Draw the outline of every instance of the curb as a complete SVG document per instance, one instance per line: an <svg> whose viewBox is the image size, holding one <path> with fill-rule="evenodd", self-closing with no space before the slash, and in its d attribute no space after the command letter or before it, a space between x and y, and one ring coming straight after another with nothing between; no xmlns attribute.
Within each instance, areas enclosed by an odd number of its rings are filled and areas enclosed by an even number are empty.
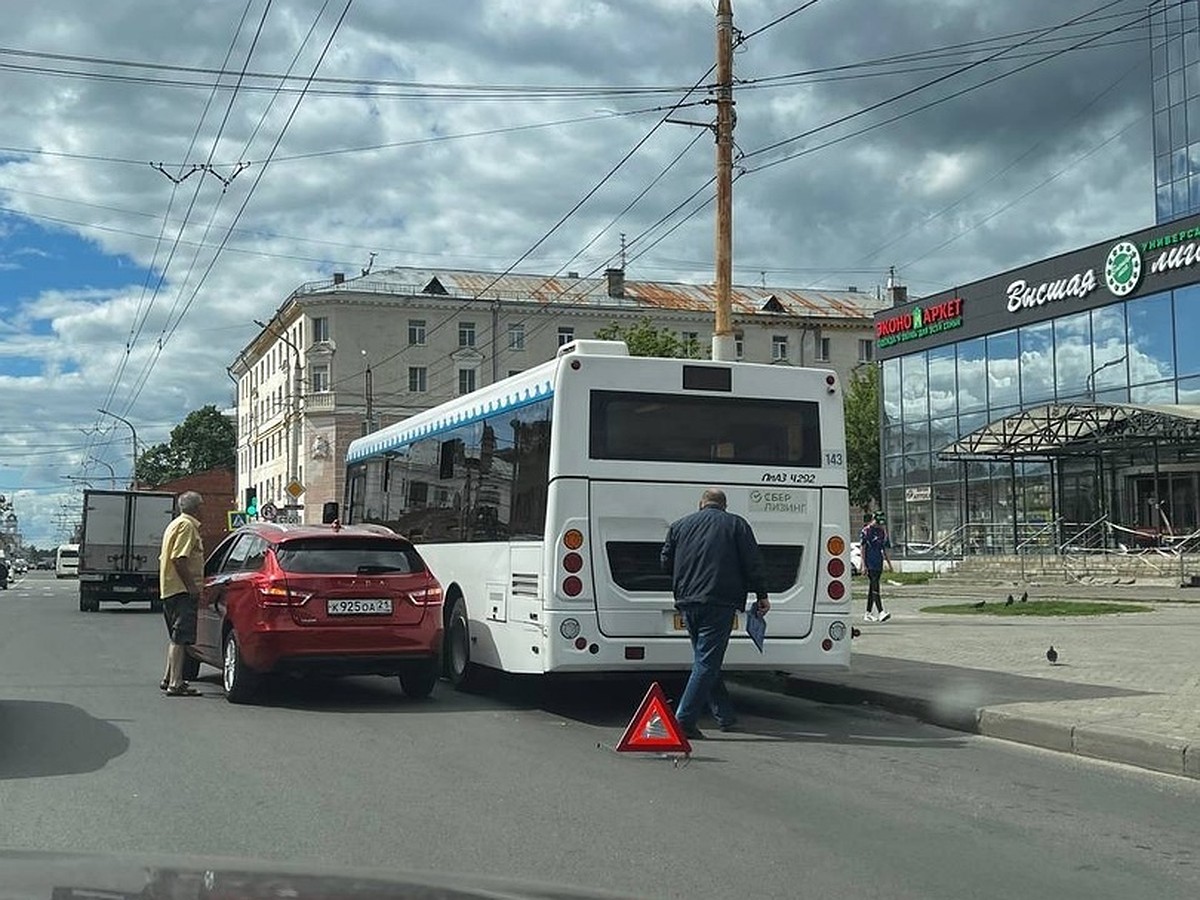
<svg viewBox="0 0 1200 900"><path fill-rule="evenodd" d="M1172 775L1200 779L1200 746L1183 740L1151 735L1099 725L1079 725L1008 712L1002 707L973 707L934 702L924 698L884 690L863 688L805 676L785 675L774 679L773 687L764 680L758 684L788 695L834 705L869 705L945 728L1033 746L1058 752L1123 764Z"/></svg>

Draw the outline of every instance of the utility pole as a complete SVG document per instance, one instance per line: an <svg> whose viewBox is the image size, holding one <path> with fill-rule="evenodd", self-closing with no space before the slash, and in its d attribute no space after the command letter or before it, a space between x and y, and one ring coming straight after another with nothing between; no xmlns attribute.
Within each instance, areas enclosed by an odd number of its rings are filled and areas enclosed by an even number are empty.
<svg viewBox="0 0 1200 900"><path fill-rule="evenodd" d="M728 361L736 359L735 340L731 321L732 255L732 161L734 113L732 64L733 60L733 22L731 0L718 0L717 15L717 30L716 213L715 256L716 318L712 346L712 359Z"/></svg>
<svg viewBox="0 0 1200 900"><path fill-rule="evenodd" d="M361 350L366 363L364 374L365 380L365 410L364 435L374 431L373 376L370 359L366 350Z"/></svg>

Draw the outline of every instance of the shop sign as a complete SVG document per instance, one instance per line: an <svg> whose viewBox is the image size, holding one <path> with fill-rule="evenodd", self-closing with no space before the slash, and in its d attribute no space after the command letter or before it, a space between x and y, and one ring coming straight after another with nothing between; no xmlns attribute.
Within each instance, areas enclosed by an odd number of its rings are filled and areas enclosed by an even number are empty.
<svg viewBox="0 0 1200 900"><path fill-rule="evenodd" d="M963 324L962 313L963 298L955 298L938 303L915 307L903 313L876 322L877 347L882 348L906 341L922 338L959 327Z"/></svg>
<svg viewBox="0 0 1200 900"><path fill-rule="evenodd" d="M923 486L921 487L910 487L905 489L905 502L909 503L929 501L931 498L931 486Z"/></svg>
<svg viewBox="0 0 1200 900"><path fill-rule="evenodd" d="M1031 285L1024 279L1016 279L1007 288L1007 308L1010 313L1017 313L1024 309L1042 306L1049 302L1056 302L1072 297L1082 299L1089 295L1097 286L1097 280L1093 268L1087 271L1037 285Z"/></svg>

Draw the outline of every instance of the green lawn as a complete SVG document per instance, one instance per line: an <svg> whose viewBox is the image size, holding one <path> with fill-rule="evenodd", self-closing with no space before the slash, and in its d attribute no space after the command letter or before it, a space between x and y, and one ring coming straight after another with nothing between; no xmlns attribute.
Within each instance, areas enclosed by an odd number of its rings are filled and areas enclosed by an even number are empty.
<svg viewBox="0 0 1200 900"><path fill-rule="evenodd" d="M1153 611L1152 607L1141 604L1057 600L1018 602L1006 607L1004 601L987 602L981 608L971 603L945 604L922 607L921 612L974 615L1013 616L1090 616Z"/></svg>

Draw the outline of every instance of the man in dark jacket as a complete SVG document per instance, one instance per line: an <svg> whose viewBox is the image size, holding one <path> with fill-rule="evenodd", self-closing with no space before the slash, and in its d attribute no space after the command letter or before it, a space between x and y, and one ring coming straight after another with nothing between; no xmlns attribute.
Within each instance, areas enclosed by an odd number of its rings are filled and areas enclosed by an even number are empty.
<svg viewBox="0 0 1200 900"><path fill-rule="evenodd" d="M684 618L695 656L689 679L675 714L687 737L694 739L704 738L697 725L703 707L708 706L722 732L734 728L737 719L720 672L737 611L744 610L748 593L755 593L758 612L765 614L769 608L762 557L751 527L744 519L726 511L727 499L720 489L709 489L703 492L698 511L671 524L661 555L662 568L671 573L675 605Z"/></svg>

